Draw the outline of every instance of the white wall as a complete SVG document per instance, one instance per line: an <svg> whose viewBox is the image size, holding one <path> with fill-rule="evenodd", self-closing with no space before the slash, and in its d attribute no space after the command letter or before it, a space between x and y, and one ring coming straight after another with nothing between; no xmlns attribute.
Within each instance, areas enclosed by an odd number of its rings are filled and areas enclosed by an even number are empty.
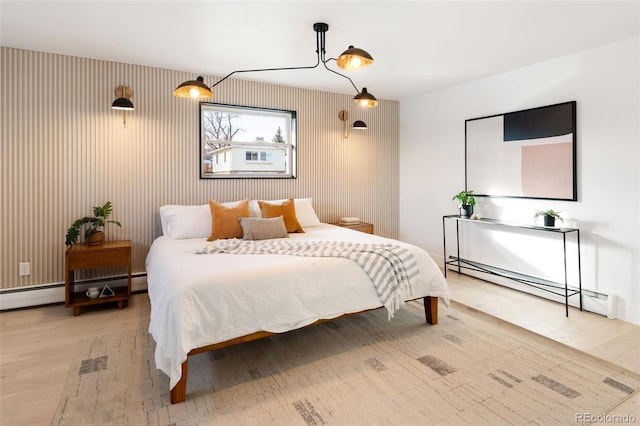
<svg viewBox="0 0 640 426"><path fill-rule="evenodd" d="M636 37L609 45L501 74L467 84L401 101L400 107L400 239L422 246L442 263L442 215L458 213L452 196L464 188L464 126L467 119L574 100L577 104L578 202L484 198L478 200L477 210L484 216L531 223L534 209L553 209L561 211L567 225L579 227L581 231L583 288L618 296L617 317L636 324L640 324L640 170L640 38ZM524 261L533 269L546 269L548 261L516 234L504 246L520 259L517 263L496 247L481 249L481 243L491 247L500 236L486 234L475 248L488 261L494 260L519 269Z"/></svg>

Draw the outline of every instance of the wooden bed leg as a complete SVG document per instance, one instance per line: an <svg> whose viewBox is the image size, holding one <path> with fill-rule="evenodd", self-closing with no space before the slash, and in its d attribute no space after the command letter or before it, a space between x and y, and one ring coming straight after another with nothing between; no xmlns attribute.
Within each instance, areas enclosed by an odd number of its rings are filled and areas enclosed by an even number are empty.
<svg viewBox="0 0 640 426"><path fill-rule="evenodd" d="M186 399L186 391L188 368L188 357L182 364L182 374L181 378L175 386L175 387L170 390L170 400L171 404L174 404L184 402Z"/></svg>
<svg viewBox="0 0 640 426"><path fill-rule="evenodd" d="M425 312L426 322L431 325L436 325L438 322L438 299L439 298L435 297L428 296L424 298L424 308Z"/></svg>

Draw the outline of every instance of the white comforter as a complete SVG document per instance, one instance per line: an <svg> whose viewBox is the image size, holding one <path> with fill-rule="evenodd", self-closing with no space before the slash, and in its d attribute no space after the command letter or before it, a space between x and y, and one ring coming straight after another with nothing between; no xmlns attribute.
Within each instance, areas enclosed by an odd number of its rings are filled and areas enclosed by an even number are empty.
<svg viewBox="0 0 640 426"><path fill-rule="evenodd" d="M370 279L359 265L347 259L270 255L222 254L202 255L194 252L207 246L206 239L190 239L176 240L160 237L154 241L146 260L148 291L152 306L149 330L156 342L155 365L170 377L170 388L174 387L181 378L181 365L190 350L260 331L283 332L302 327L321 319L328 319L351 313L382 306ZM318 227L305 228L305 234L289 234L292 239L311 241L350 241L366 243L393 243L409 248L417 260L420 274L415 284L405 296L405 300L428 296L440 297L448 306L449 293L447 284L437 265L425 251L413 245L335 226L324 224Z"/></svg>

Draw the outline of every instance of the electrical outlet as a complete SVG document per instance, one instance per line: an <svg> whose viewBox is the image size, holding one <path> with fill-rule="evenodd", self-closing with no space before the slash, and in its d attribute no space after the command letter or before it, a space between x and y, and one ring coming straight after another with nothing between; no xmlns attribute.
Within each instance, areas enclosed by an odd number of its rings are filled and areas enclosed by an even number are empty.
<svg viewBox="0 0 640 426"><path fill-rule="evenodd" d="M30 274L30 262L21 262L19 265L19 275L22 276L29 276Z"/></svg>

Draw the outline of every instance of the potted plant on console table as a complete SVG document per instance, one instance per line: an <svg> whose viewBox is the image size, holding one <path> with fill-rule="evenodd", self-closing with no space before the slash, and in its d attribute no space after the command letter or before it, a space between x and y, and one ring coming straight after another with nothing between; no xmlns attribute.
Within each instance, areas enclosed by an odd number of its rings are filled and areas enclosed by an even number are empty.
<svg viewBox="0 0 640 426"><path fill-rule="evenodd" d="M69 247L77 242L80 234L80 229L83 225L87 225L84 234L86 245L101 245L104 241L104 233L101 229L108 223L114 224L121 227L121 223L118 221L108 219L112 211L112 203L108 200L103 206L93 207L94 217L85 216L85 217L75 220L71 226L67 231L65 242L66 246Z"/></svg>
<svg viewBox="0 0 640 426"><path fill-rule="evenodd" d="M457 200L458 206L460 210L460 216L463 218L469 218L473 213L474 207L476 203L476 200L472 190L462 190L451 199L453 200Z"/></svg>
<svg viewBox="0 0 640 426"><path fill-rule="evenodd" d="M553 227L555 226L555 220L557 219L562 222L563 220L559 212L550 209L545 211L537 210L534 216L534 220L543 215L544 221L544 226Z"/></svg>

